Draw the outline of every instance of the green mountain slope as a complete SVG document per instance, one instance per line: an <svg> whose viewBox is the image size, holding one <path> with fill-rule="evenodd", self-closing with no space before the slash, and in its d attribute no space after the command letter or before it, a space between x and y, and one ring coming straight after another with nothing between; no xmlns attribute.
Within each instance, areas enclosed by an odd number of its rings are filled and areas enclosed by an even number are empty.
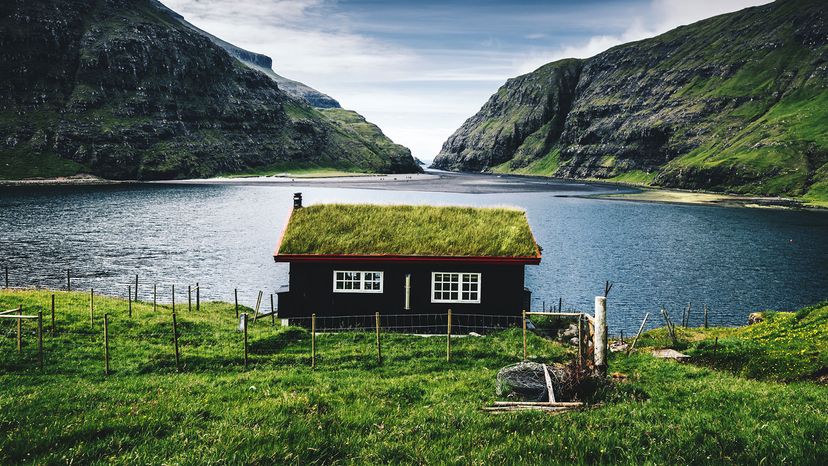
<svg viewBox="0 0 828 466"><path fill-rule="evenodd" d="M247 67L206 36L186 26L150 0L14 0L0 4L0 148L0 178L68 175L84 172L115 179L158 179L209 176L220 173L231 173L280 164L295 166L325 166L372 172L419 172L410 151L385 139L382 144L355 136L303 101L285 94L271 78Z"/></svg>
<svg viewBox="0 0 828 466"><path fill-rule="evenodd" d="M597 178L673 187L775 195L779 194L828 199L828 22L828 4L819 0L780 0L774 3L712 18L649 39L618 46L587 60L564 60L548 64L534 72L508 81L488 103L447 140L433 165L442 169L530 173L575 178Z"/></svg>

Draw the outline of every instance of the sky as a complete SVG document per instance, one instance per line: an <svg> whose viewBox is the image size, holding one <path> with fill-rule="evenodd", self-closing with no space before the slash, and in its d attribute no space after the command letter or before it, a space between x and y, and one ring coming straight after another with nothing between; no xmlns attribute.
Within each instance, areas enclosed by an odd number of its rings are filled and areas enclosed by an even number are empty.
<svg viewBox="0 0 828 466"><path fill-rule="evenodd" d="M357 111L381 128L391 139L410 148L415 156L428 163L439 151L442 144L468 117L472 116L507 79L527 73L548 62L568 57L587 58L618 44L646 38L698 20L768 2L764 0L643 0L451 1L291 0L160 0L196 26L242 48L271 56L277 74L302 82L338 100L346 108Z"/></svg>

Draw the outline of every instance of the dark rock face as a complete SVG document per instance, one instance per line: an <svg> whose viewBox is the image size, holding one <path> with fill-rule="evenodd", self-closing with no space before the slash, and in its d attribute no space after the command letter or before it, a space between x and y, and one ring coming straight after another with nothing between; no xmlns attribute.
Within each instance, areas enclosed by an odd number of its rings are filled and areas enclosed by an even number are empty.
<svg viewBox="0 0 828 466"><path fill-rule="evenodd" d="M149 0L12 0L0 6L0 150L26 157L54 156L70 160L100 176L123 179L155 179L208 176L270 166L314 165L355 168L379 172L414 172L419 170L407 149L392 145L380 149L349 137L318 112L285 94L272 79L243 65L203 35L188 29Z"/></svg>
<svg viewBox="0 0 828 466"><path fill-rule="evenodd" d="M564 60L547 65L531 73L508 81L483 107L447 140L433 165L438 168L472 171L493 169L576 178L626 179L666 186L777 194L802 194L828 180L828 129L819 121L828 117L828 27L826 23L828 5L819 0L781 0L774 3L708 19L647 40L619 46L586 60Z"/></svg>

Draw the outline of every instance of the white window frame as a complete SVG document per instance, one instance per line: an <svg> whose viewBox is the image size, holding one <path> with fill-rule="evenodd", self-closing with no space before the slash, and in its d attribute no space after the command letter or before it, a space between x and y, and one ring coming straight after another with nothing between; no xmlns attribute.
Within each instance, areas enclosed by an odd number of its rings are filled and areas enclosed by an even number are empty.
<svg viewBox="0 0 828 466"><path fill-rule="evenodd" d="M436 272L432 272L431 279L431 303L454 303L477 304L481 303L482 295L482 274L478 272L447 272L440 271ZM435 298L436 286L436 277L438 274L443 275L448 274L457 276L458 291L456 291L457 295L457 299L439 299ZM465 291L462 289L464 282L462 279L464 275L473 275L477 277L476 286L477 284L477 299L462 300L462 293ZM444 292L444 290L440 290L440 292ZM449 293L453 293L453 291L449 291Z"/></svg>
<svg viewBox="0 0 828 466"><path fill-rule="evenodd" d="M365 271L343 270L333 270L333 293L366 293L379 294L383 293L384 283L384 271ZM337 280L337 273L347 274L345 273L358 274L358 280L349 280L354 283L358 283L360 287L359 289L337 289L337 282L344 282L344 280ZM379 274L379 289L366 289L366 283L375 283L377 280L366 280L367 274Z"/></svg>

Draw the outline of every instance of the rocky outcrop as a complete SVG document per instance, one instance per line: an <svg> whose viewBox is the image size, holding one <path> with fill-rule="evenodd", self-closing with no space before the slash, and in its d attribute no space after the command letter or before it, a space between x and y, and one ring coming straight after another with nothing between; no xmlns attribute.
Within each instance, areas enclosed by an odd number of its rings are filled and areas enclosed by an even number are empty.
<svg viewBox="0 0 828 466"><path fill-rule="evenodd" d="M822 121L828 120L828 8L819 0L780 0L775 3L705 20L646 40L619 46L586 60L565 60L549 64L534 72L508 81L483 107L447 140L433 164L437 168L474 171L491 170L543 174L571 178L597 178L685 188L700 188L753 193L802 195L815 190L828 190L828 134Z"/></svg>
<svg viewBox="0 0 828 466"><path fill-rule="evenodd" d="M13 0L0 5L0 160L10 166L32 165L34 174L52 175L85 172L113 179L158 179L205 176L279 167L318 166L380 172L414 172L420 170L407 148L388 142L382 145L356 137L340 128L319 111L283 92L269 76L246 67L207 37L187 27L148 0Z"/></svg>

